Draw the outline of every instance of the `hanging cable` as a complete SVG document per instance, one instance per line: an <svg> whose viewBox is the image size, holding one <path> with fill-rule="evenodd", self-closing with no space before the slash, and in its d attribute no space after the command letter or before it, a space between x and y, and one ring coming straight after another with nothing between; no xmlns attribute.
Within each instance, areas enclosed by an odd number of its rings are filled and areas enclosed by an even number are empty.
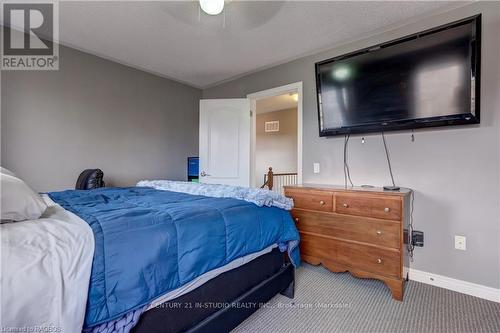
<svg viewBox="0 0 500 333"><path fill-rule="evenodd" d="M350 171L349 166L347 160L348 147L348 143L350 138L350 134L346 134L344 137L344 184L347 189L347 182L348 180L352 188L353 187L354 187L350 174Z"/></svg>
<svg viewBox="0 0 500 333"><path fill-rule="evenodd" d="M347 188L347 178L346 161L346 141L347 137L345 134L344 139L343 157L343 161L344 181L344 187Z"/></svg>
<svg viewBox="0 0 500 333"><path fill-rule="evenodd" d="M392 168L388 151L386 141L384 132L382 132L382 136L385 152L389 169L391 179L393 188L394 187L396 187L393 175Z"/></svg>
<svg viewBox="0 0 500 333"><path fill-rule="evenodd" d="M412 189L410 195L410 197L411 202L410 203L410 217L408 229L408 241L407 239L408 244L407 246L408 252L411 262L413 262L413 254L414 250L413 237L413 229L414 231L413 224L414 203L415 197L415 193Z"/></svg>
<svg viewBox="0 0 500 333"><path fill-rule="evenodd" d="M354 187L354 185L351 178L349 165L347 161L348 161L348 147L350 136L350 134L349 133L347 137L346 152L346 162L347 174L351 187Z"/></svg>

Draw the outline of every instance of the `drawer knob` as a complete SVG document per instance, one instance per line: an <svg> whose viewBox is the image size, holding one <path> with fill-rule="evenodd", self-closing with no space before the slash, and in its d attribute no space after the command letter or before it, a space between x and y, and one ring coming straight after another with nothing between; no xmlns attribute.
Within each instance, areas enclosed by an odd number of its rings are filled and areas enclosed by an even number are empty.
<svg viewBox="0 0 500 333"><path fill-rule="evenodd" d="M345 202L342 206L345 208L348 208L350 206L346 203Z"/></svg>
<svg viewBox="0 0 500 333"><path fill-rule="evenodd" d="M299 219L297 216L295 219L296 224L297 223L299 223Z"/></svg>
<svg viewBox="0 0 500 333"><path fill-rule="evenodd" d="M384 207L384 211L387 213L390 212L390 208L386 207L385 209Z"/></svg>
<svg viewBox="0 0 500 333"><path fill-rule="evenodd" d="M325 205L325 201L322 200L318 203L320 203L320 205Z"/></svg>
<svg viewBox="0 0 500 333"><path fill-rule="evenodd" d="M380 258L378 258L377 261L378 264L381 264L382 263L382 259Z"/></svg>
<svg viewBox="0 0 500 333"><path fill-rule="evenodd" d="M381 235L382 233L382 231L378 230L376 232L377 235Z"/></svg>

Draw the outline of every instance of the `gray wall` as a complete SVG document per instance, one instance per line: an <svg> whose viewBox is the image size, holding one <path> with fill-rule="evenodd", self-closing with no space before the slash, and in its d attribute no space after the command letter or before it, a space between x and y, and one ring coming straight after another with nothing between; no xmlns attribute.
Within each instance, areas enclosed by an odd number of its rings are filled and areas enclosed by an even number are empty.
<svg viewBox="0 0 500 333"><path fill-rule="evenodd" d="M262 186L264 174L267 174L269 166L273 167L275 173L297 172L297 108L284 110L257 114L256 119L256 150L255 154L256 172L256 186ZM279 132L265 132L265 122L270 121L279 121Z"/></svg>
<svg viewBox="0 0 500 333"><path fill-rule="evenodd" d="M500 23L500 3L477 3L437 16L426 18L406 26L324 52L261 71L203 91L204 98L232 98L302 80L304 89L303 148L303 182L343 184L342 137L326 139L318 137L317 109L315 95L314 63L321 60L429 28L478 13L483 13L483 26L481 114L481 125L416 131L416 141L411 143L409 132L388 133L387 137L397 184L416 190L414 219L416 229L425 231L425 247L416 249L412 268L497 288L500 287L500 107L500 45L499 41ZM366 184L383 185L390 181L380 135L365 135L366 144L362 145L360 136L353 136L350 146L350 163L352 179L356 185ZM467 251L454 250L454 235L467 235ZM321 162L321 174L313 174L313 162Z"/></svg>
<svg viewBox="0 0 500 333"><path fill-rule="evenodd" d="M3 71L1 81L1 162L3 166L12 170L38 191L60 190L74 187L78 175L84 168L101 168L109 185L135 185L137 180L159 178L186 179L186 158L191 155L198 156L198 108L201 90L184 85L66 47L60 47L60 69L56 71Z"/></svg>

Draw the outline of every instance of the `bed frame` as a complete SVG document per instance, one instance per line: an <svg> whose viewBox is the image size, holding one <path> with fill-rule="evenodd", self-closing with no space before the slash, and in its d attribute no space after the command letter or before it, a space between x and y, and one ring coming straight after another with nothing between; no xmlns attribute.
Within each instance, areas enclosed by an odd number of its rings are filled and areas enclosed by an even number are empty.
<svg viewBox="0 0 500 333"><path fill-rule="evenodd" d="M244 265L220 275L192 291L173 300L163 303L156 307L149 310L142 315L138 323L130 332L137 333L166 333L183 332L198 333L229 332L237 326L277 294L280 293L290 298L294 298L294 287L295 283L294 268L288 261L284 254L276 248L274 250L255 259Z"/></svg>

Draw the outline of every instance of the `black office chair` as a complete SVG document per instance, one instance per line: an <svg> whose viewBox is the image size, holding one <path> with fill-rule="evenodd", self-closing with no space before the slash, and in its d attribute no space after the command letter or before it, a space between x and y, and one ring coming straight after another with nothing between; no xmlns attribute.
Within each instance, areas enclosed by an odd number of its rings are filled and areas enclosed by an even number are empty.
<svg viewBox="0 0 500 333"><path fill-rule="evenodd" d="M86 190L98 188L106 186L103 180L103 171L99 169L85 169L79 176L76 184L75 189L80 190Z"/></svg>

